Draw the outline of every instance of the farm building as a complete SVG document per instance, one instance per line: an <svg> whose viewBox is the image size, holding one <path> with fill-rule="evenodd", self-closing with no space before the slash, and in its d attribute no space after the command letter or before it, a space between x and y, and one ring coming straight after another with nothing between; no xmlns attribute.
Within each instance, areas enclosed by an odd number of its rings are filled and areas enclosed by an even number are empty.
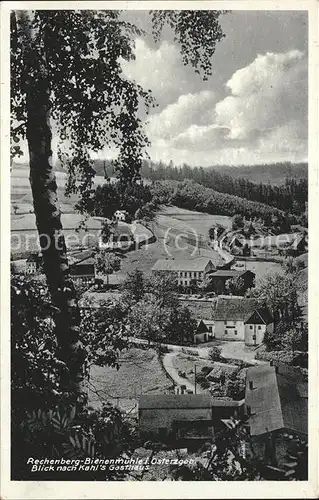
<svg viewBox="0 0 319 500"><path fill-rule="evenodd" d="M114 212L114 217L116 220L124 222L127 221L127 220L129 216L128 212L125 210L116 210L115 214Z"/></svg>
<svg viewBox="0 0 319 500"><path fill-rule="evenodd" d="M230 399L222 398L224 399L212 398L212 406L213 420L214 428L221 427L221 420L234 417L235 418L243 418L245 415L245 399L237 401Z"/></svg>
<svg viewBox="0 0 319 500"><path fill-rule="evenodd" d="M213 321L205 320L200 320L198 323L197 328L194 334L194 343L196 344L204 342L208 342L212 337L213 339L213 333L214 325Z"/></svg>
<svg viewBox="0 0 319 500"><path fill-rule="evenodd" d="M133 234L129 225L125 223L119 222L111 231L110 238L106 241L103 240L102 232L100 233L98 241L99 247L101 249L118 250L125 251L131 250L134 246L135 242Z"/></svg>
<svg viewBox="0 0 319 500"><path fill-rule="evenodd" d="M263 340L265 331L273 331L274 326L272 317L266 306L260 306L258 300L239 296L222 296L218 297L213 310L212 317L214 321L214 335L216 339L227 340L244 340L247 345L259 345Z"/></svg>
<svg viewBox="0 0 319 500"><path fill-rule="evenodd" d="M243 294L250 288L254 286L255 275L252 271L248 270L239 271L230 269L231 270L218 270L208 273L208 277L212 286L213 291L214 291L218 294L224 294L226 290L226 284L228 280L236 279L240 279L242 282L242 286L238 293Z"/></svg>
<svg viewBox="0 0 319 500"><path fill-rule="evenodd" d="M272 333L274 329L274 322L272 315L267 307L263 306L255 310L245 321L245 344L249 346L260 345L263 341L264 335L266 331Z"/></svg>
<svg viewBox="0 0 319 500"><path fill-rule="evenodd" d="M179 286L183 288L191 290L192 288L196 288L204 279L209 271L212 271L215 267L209 258L201 257L187 260L175 259L177 260L169 259L158 259L152 268L152 272L169 272L175 275Z"/></svg>
<svg viewBox="0 0 319 500"><path fill-rule="evenodd" d="M87 257L83 259L70 265L70 275L74 282L78 284L94 284L95 280L95 261L93 257Z"/></svg>
<svg viewBox="0 0 319 500"><path fill-rule="evenodd" d="M175 438L184 438L189 435L193 438L212 438L212 399L210 395L198 394L168 395L161 394L156 395L144 395L140 397L138 413L139 415L139 426L142 433L147 434L152 434L164 439L168 437Z"/></svg>
<svg viewBox="0 0 319 500"><path fill-rule="evenodd" d="M25 273L29 275L34 274L41 268L42 264L42 258L41 254L31 254L26 261Z"/></svg>
<svg viewBox="0 0 319 500"><path fill-rule="evenodd" d="M192 297L180 299L179 301L181 305L186 305L192 313L194 317L197 321L197 327L194 333L194 343L198 343L205 342L209 341L214 335L214 322L212 318L213 308L213 299L197 299Z"/></svg>
<svg viewBox="0 0 319 500"><path fill-rule="evenodd" d="M246 405L246 411L249 418L248 422L254 453L262 459L266 458L271 465L283 466L287 458L287 448L290 442L287 432L305 440L308 433L308 387L306 379L298 367L293 367L279 362L272 365L261 365L247 369L245 401Z"/></svg>
<svg viewBox="0 0 319 500"><path fill-rule="evenodd" d="M308 250L308 238L307 234L303 234L301 233L297 235L295 239L287 249L286 249L290 255L297 256L301 255L307 252Z"/></svg>

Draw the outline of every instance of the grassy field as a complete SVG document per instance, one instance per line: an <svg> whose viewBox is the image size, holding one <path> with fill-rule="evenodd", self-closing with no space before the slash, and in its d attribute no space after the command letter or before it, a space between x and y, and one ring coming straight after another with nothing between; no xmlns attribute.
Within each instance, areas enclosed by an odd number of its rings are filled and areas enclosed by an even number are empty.
<svg viewBox="0 0 319 500"><path fill-rule="evenodd" d="M18 209L24 208L27 211L33 209L32 202L32 195L29 180L29 170L27 165L17 164L13 166L11 173L11 201L19 206L20 204L25 206ZM56 172L56 178L57 182L59 203L64 205L64 211L69 213L73 205L78 199L78 195L72 195L69 197L65 196L66 172ZM102 184L105 182L103 177L97 175L94 180L94 185Z"/></svg>
<svg viewBox="0 0 319 500"><path fill-rule="evenodd" d="M243 261L237 260L236 264L233 267L233 269L241 270L249 270L256 274L256 281L265 276L269 274L273 274L278 273L283 275L285 271L281 264L279 263L269 261L267 262L247 261Z"/></svg>
<svg viewBox="0 0 319 500"><path fill-rule="evenodd" d="M139 250L128 253L122 260L122 268L123 272L127 272L135 268L139 268L144 272L149 272L156 260L169 258L180 259L186 259L206 256L211 259L214 264L221 264L223 261L219 254L208 246L207 241L208 230L213 224L218 222L225 225L230 224L230 218L222 216L214 216L182 209L172 206L168 207L163 207L161 211L156 215L155 220L149 225L158 240L155 243L147 245Z"/></svg>
<svg viewBox="0 0 319 500"><path fill-rule="evenodd" d="M145 350L136 348L131 348L121 355L120 368L118 372L115 368L105 367L92 367L90 375L90 387L89 396L90 404L94 405L99 405L102 400L109 400L113 402L119 400L119 404L123 407L129 405L133 406L141 394L152 394L169 393L172 389L172 383L167 377L159 361L157 354L154 349ZM94 391L91 387L94 386Z"/></svg>

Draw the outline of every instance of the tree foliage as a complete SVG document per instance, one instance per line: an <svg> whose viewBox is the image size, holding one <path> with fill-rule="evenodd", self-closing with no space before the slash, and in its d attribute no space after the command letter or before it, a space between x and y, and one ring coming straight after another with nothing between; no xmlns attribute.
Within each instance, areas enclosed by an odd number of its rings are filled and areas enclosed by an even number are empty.
<svg viewBox="0 0 319 500"><path fill-rule="evenodd" d="M121 259L117 255L110 251L106 250L101 250L96 252L95 257L95 263L97 272L103 275L106 275L108 280L108 276L114 272L119 271L121 267Z"/></svg>
<svg viewBox="0 0 319 500"><path fill-rule="evenodd" d="M167 25L172 29L175 35L174 40L178 42L183 62L186 65L191 65L195 70L195 72L201 74L206 81L212 73L212 57L215 52L216 44L222 40L225 36L221 27L219 17L227 11L200 10L202 11L186 10L178 11L167 10L165 11L152 11L153 33L155 40L159 41L164 26Z"/></svg>
<svg viewBox="0 0 319 500"><path fill-rule="evenodd" d="M266 303L274 315L275 322L277 322L281 319L287 322L298 318L300 314L300 310L298 306L298 285L296 273L286 273L284 275L277 273L268 274L260 278L257 282L255 288L248 291L248 296L259 298L261 301Z"/></svg>
<svg viewBox="0 0 319 500"><path fill-rule="evenodd" d="M275 207L299 217L301 223L305 217L305 209L308 196L308 186L306 168L307 164L300 164L302 171L298 172L299 165L295 165L296 173L300 178L294 178L292 164L273 164L253 166L249 166L249 171L244 167L240 167L235 169L228 166L217 167L196 167L192 168L186 164L180 167L174 166L173 164L165 165L161 162L157 163L145 160L142 167L141 175L153 181L164 180L169 180L182 181L186 179L190 179L208 188L214 189L219 192L237 196L245 199L262 203ZM252 172L257 169L262 170L264 181L260 182L251 180ZM282 171L283 178L279 185L275 185L269 181L276 173ZM244 172L237 175L237 171Z"/></svg>
<svg viewBox="0 0 319 500"><path fill-rule="evenodd" d="M237 214L248 219L253 219L260 220L272 227L272 217L276 216L287 229L287 221L289 222L283 211L265 204L253 201L217 191L211 188L207 188L191 180L187 179L181 182L173 181L156 181L152 186L152 194L157 197L160 203L167 204L172 204L182 208L213 214L226 215L232 217ZM281 231L281 227L276 223L275 225L276 231ZM293 217L290 222L294 222Z"/></svg>

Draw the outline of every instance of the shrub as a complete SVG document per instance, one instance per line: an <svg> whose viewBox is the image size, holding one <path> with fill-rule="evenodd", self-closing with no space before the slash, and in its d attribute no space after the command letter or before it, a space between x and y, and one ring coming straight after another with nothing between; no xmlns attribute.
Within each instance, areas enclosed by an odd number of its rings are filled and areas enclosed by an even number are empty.
<svg viewBox="0 0 319 500"><path fill-rule="evenodd" d="M205 367L202 367L201 372L206 375L212 370L212 367L207 366L203 366Z"/></svg>
<svg viewBox="0 0 319 500"><path fill-rule="evenodd" d="M221 348L216 346L213 346L209 351L209 358L213 361L219 361L221 358Z"/></svg>
<svg viewBox="0 0 319 500"><path fill-rule="evenodd" d="M200 384L204 383L205 381L206 383L206 376L202 373L198 373L196 376L196 382Z"/></svg>
<svg viewBox="0 0 319 500"><path fill-rule="evenodd" d="M210 383L206 380L205 380L200 383L200 384L203 390L204 389L208 389L210 387Z"/></svg>

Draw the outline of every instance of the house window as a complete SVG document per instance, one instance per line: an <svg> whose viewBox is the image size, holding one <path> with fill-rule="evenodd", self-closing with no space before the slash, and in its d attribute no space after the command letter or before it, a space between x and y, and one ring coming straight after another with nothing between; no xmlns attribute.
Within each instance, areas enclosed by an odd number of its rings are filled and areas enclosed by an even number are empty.
<svg viewBox="0 0 319 500"><path fill-rule="evenodd" d="M224 334L227 335L228 333L227 329L226 331L225 329Z"/></svg>
<svg viewBox="0 0 319 500"><path fill-rule="evenodd" d="M250 325L250 329L253 329L253 325Z"/></svg>
<svg viewBox="0 0 319 500"><path fill-rule="evenodd" d="M261 330L261 327L262 326L258 325L258 330Z"/></svg>
<svg viewBox="0 0 319 500"><path fill-rule="evenodd" d="M249 381L249 389L252 390L253 390L254 386L253 388L253 381Z"/></svg>
<svg viewBox="0 0 319 500"><path fill-rule="evenodd" d="M236 336L238 332L236 331L238 330L234 330L234 333Z"/></svg>
<svg viewBox="0 0 319 500"><path fill-rule="evenodd" d="M209 326L208 329L211 334L212 332L212 326Z"/></svg>
<svg viewBox="0 0 319 500"><path fill-rule="evenodd" d="M253 340L256 340L256 336L255 333L252 337Z"/></svg>

